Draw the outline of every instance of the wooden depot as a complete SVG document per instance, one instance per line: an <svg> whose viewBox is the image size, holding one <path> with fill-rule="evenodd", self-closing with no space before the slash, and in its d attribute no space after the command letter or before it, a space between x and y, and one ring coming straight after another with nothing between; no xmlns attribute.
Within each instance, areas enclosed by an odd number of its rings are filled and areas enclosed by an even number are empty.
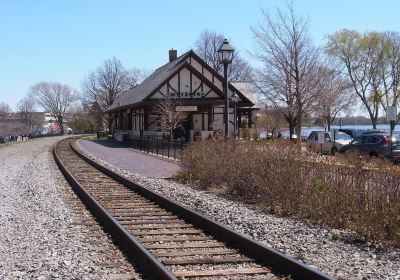
<svg viewBox="0 0 400 280"><path fill-rule="evenodd" d="M105 112L114 116L116 123L116 136L122 139L122 135L127 135L128 138L139 137L162 137L166 135L159 128L157 115L154 111L154 105L166 98L179 100L179 105L176 110L187 114L179 129L179 133L174 131L174 138L181 138L186 141L193 141L196 134L196 139L205 139L224 130L223 115L224 104L223 83L223 77L213 69L191 50L178 57L176 50L169 50L169 62L154 71L148 78L115 101ZM248 127L252 126L252 114L254 110L258 110L257 101L254 90L254 86L248 82L230 82L228 86L229 108L229 133L231 137L241 127L243 118L247 119ZM235 104L232 100L236 100Z"/></svg>

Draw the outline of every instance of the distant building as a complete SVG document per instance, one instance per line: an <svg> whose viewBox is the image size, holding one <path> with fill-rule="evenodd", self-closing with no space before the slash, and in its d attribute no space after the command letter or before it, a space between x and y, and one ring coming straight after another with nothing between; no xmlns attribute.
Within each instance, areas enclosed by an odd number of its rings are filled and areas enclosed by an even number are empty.
<svg viewBox="0 0 400 280"><path fill-rule="evenodd" d="M176 50L169 50L169 62L156 70L146 79L142 83L130 90L111 105L106 112L114 115L117 120L117 133L131 136L163 135L159 130L157 115L154 111L153 106L165 98L179 99L180 104L179 111L185 111L187 118L182 122L182 126L186 140L193 141L193 135L200 135L202 139L206 138L218 131L224 131L223 114L224 103L223 86L223 77L213 69L191 50L178 57ZM231 100L235 94L237 102L231 101L229 111L229 133L233 134L240 127L243 117L247 120L250 127L252 126L252 114L254 110L258 110L257 101L253 85L248 82L230 82L228 88L228 95ZM236 114L237 120L233 120Z"/></svg>

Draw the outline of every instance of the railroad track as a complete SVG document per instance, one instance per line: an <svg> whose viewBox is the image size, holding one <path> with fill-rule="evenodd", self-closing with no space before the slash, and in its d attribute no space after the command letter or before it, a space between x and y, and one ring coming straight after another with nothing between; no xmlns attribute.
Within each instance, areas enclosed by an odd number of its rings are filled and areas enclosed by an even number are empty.
<svg viewBox="0 0 400 280"><path fill-rule="evenodd" d="M145 188L99 165L78 151L75 147L76 139L71 138L59 141L53 149L55 159L62 172L80 198L96 218L111 235L126 255L137 263L149 277L156 279L303 279L334 279L329 276L320 272L266 246L226 227L221 224L210 219Z"/></svg>

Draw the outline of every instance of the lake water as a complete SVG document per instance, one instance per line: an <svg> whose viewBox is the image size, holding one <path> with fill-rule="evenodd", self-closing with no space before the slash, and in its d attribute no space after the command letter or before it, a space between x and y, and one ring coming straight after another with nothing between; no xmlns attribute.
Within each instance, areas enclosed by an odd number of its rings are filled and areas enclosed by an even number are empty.
<svg viewBox="0 0 400 280"><path fill-rule="evenodd" d="M325 131L324 127L303 127L302 130L302 137L308 137L311 132L314 131ZM372 125L342 125L341 128L344 129L363 129L367 130L368 129L372 129ZM388 124L378 124L376 129L383 129L389 131L390 129L390 125ZM289 131L287 130L283 130L281 135L285 138L289 138ZM395 130L396 133L400 133L400 127L396 125ZM331 129L338 129L341 127L337 125L333 125L332 127L331 125Z"/></svg>

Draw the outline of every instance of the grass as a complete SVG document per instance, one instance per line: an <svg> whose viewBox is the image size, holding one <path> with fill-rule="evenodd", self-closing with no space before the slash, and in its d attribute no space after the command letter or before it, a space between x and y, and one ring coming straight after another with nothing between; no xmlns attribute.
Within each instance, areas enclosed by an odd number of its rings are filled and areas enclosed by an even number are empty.
<svg viewBox="0 0 400 280"><path fill-rule="evenodd" d="M356 155L348 155L340 157L321 157L298 149L290 143L281 141L264 143L209 140L209 141L197 143L183 151L182 170L177 176L178 180L189 182L207 190L218 190L222 195L245 201L255 202L267 212L309 221L313 223L334 228L347 229L355 233L358 239L383 243L389 246L400 247L400 175L399 168L381 160L362 160Z"/></svg>
<svg viewBox="0 0 400 280"><path fill-rule="evenodd" d="M82 137L86 140L93 141L94 140L98 140L97 137L97 135L95 134L93 134L88 136Z"/></svg>

